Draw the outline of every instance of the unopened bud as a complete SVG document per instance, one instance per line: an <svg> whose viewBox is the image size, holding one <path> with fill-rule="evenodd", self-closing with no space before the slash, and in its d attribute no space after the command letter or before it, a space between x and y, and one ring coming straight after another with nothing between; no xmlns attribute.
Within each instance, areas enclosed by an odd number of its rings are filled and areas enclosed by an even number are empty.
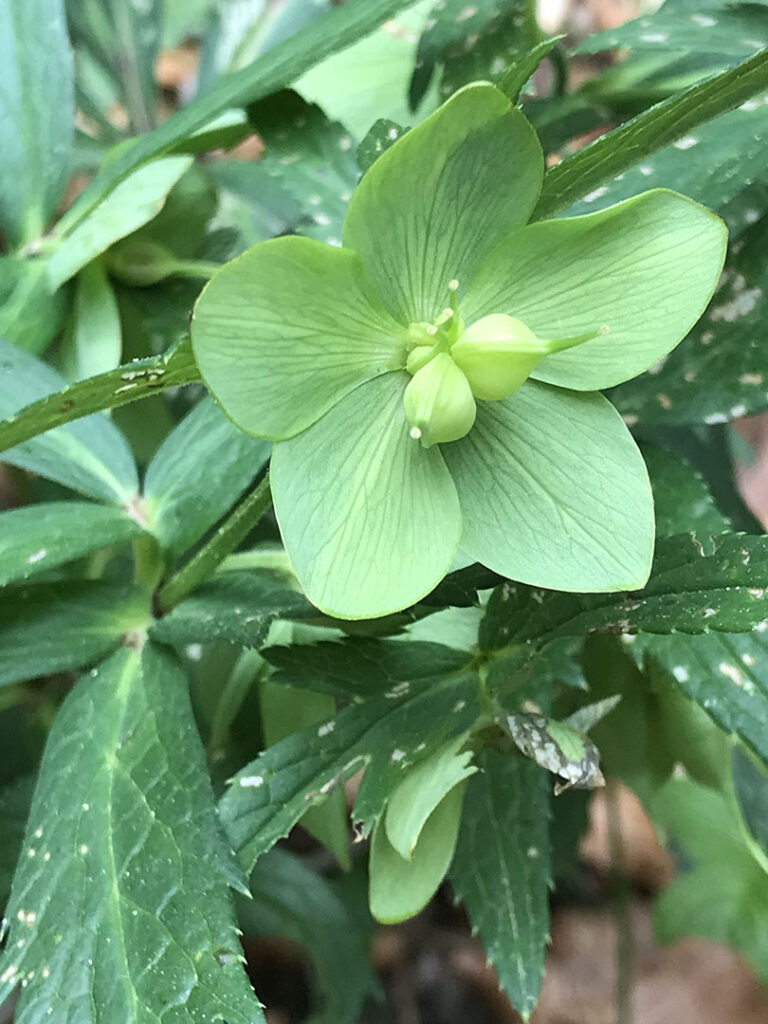
<svg viewBox="0 0 768 1024"><path fill-rule="evenodd" d="M434 444L458 440L469 432L474 423L476 412L476 406L468 380L447 353L439 353L414 374L404 393L404 406L407 419L411 426L411 438L420 439L423 447L430 447Z"/></svg>
<svg viewBox="0 0 768 1024"><path fill-rule="evenodd" d="M149 239L127 239L116 244L108 251L105 258L108 272L124 283L133 286L144 287L153 285L174 274L177 264L175 257L161 245Z"/></svg>
<svg viewBox="0 0 768 1024"><path fill-rule="evenodd" d="M499 400L517 391L550 350L546 342L539 340L529 328L519 320L503 314L490 314L471 325L451 348L451 355L468 379L473 394L478 398L488 400Z"/></svg>

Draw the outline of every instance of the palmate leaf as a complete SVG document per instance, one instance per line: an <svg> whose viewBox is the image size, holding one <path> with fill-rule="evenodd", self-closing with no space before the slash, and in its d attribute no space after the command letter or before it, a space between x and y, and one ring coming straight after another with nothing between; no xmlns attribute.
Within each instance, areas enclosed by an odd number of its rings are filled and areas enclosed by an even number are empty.
<svg viewBox="0 0 768 1024"><path fill-rule="evenodd" d="M643 443L641 450L648 469L653 493L657 537L665 537L692 532L705 545L712 536L726 532L730 525L727 518L718 509L702 477L682 458L660 447Z"/></svg>
<svg viewBox="0 0 768 1024"><path fill-rule="evenodd" d="M240 962L241 954L228 884L244 885L221 834L183 674L171 656L149 646L141 653L126 649L113 657L99 672L80 681L63 705L48 739L8 910L10 933L0 964L0 1004L22 982L16 1020L21 1024L112 1024L116 1021L165 1019L194 1024L204 1020L253 1024L264 1019Z"/></svg>
<svg viewBox="0 0 768 1024"><path fill-rule="evenodd" d="M746 632L763 629L768 613L768 538L726 533L712 539L706 548L689 534L659 540L651 576L645 589L635 592L598 595L543 592L510 583L500 585L492 594L480 632L480 645L488 650L517 645L537 648L552 638L601 632L616 633L673 633Z"/></svg>
<svg viewBox="0 0 768 1024"><path fill-rule="evenodd" d="M549 939L549 796L546 772L522 757L506 756L488 748L478 759L480 771L469 781L458 844L450 875L455 894L465 903L473 928L479 932L487 957L497 971L501 986L526 1021L537 1003L544 972L545 947Z"/></svg>
<svg viewBox="0 0 768 1024"><path fill-rule="evenodd" d="M465 733L475 722L481 711L479 684L475 673L453 674L440 679L414 681L407 689L350 706L319 727L298 732L265 751L237 774L220 804L220 812L230 840L242 863L249 867L301 818L307 807L322 800L326 794L360 768L367 766L356 800L353 815L367 832L379 817L390 794L401 781L406 767L427 757L449 739Z"/></svg>

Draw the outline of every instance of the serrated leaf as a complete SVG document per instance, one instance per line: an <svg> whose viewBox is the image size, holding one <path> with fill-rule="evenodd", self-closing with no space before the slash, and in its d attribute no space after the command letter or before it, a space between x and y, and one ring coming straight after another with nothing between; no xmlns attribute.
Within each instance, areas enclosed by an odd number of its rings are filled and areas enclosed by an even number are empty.
<svg viewBox="0 0 768 1024"><path fill-rule="evenodd" d="M473 674L449 676L401 697L377 698L349 707L319 727L297 733L269 749L239 772L219 805L222 820L240 860L249 867L297 822L309 805L320 801L354 772L367 765L355 802L354 816L367 832L381 813L386 800L402 778L403 769L429 755L448 739L466 732L478 718L481 708L477 676Z"/></svg>
<svg viewBox="0 0 768 1024"><path fill-rule="evenodd" d="M122 181L137 168L163 153L223 112L246 103L252 103L288 85L309 68L328 55L351 45L407 4L407 0L354 0L340 8L336 8L240 71L221 77L215 85L173 115L155 130L134 141L105 166L67 214L59 230L68 233L87 218L92 210Z"/></svg>
<svg viewBox="0 0 768 1024"><path fill-rule="evenodd" d="M251 874L249 885L253 899L239 901L242 926L248 934L286 936L305 948L317 971L319 987L325 997L323 1010L312 1018L312 1024L358 1024L363 1003L367 997L376 994L378 986L369 960L370 930L339 894L339 887L309 867L295 854L278 848L261 858Z"/></svg>
<svg viewBox="0 0 768 1024"><path fill-rule="evenodd" d="M28 3L4 3L0 9L0 147L3 153L3 172L0 184L0 224L8 241L14 243L27 242L42 234L61 197L69 175L73 141L74 106L72 57L67 36L63 0L34 0Z"/></svg>
<svg viewBox="0 0 768 1024"><path fill-rule="evenodd" d="M747 633L713 633L703 636L670 635L637 638L638 649L651 656L675 679L681 690L701 707L725 732L738 734L763 760L768 760L768 738L765 727L768 716L768 640L762 623L755 632Z"/></svg>
<svg viewBox="0 0 768 1024"><path fill-rule="evenodd" d="M51 502L24 507L0 513L0 586L25 579L109 546L120 544L145 532L138 522L118 508L82 502Z"/></svg>
<svg viewBox="0 0 768 1024"><path fill-rule="evenodd" d="M377 696L386 696L392 699L405 696L410 692L412 684L468 669L472 654L434 643L417 641L398 641L362 638L348 638L337 642L268 647L263 652L263 658L276 668L272 678L274 682L310 689L345 699L359 700Z"/></svg>
<svg viewBox="0 0 768 1024"><path fill-rule="evenodd" d="M707 55L718 58L724 64L731 64L768 45L768 11L762 3L713 3L702 0L700 4L680 6L668 2L653 14L630 20L615 28L591 35L578 46L577 53L595 53L627 47L635 51L691 52L700 56Z"/></svg>
<svg viewBox="0 0 768 1024"><path fill-rule="evenodd" d="M357 151L357 163L362 173L366 172L379 156L393 145L410 128L401 126L389 119L380 118L372 126L359 145Z"/></svg>
<svg viewBox="0 0 768 1024"><path fill-rule="evenodd" d="M210 397L205 397L167 437L148 466L144 483L143 506L147 515L149 529L157 536L163 546L176 556L189 548L229 509L248 487L269 457L271 445L244 433L233 424Z"/></svg>
<svg viewBox="0 0 768 1024"><path fill-rule="evenodd" d="M509 757L487 748L479 758L480 771L469 781L462 823L450 877L456 896L464 901L474 930L478 931L487 956L496 969L502 988L526 1021L536 1005L544 972L545 947L549 939L548 887L549 883L549 798L546 774L536 765L520 757Z"/></svg>
<svg viewBox="0 0 768 1024"><path fill-rule="evenodd" d="M259 647L265 640L271 624L277 618L307 618L316 614L303 596L283 584L278 577L268 571L237 571L219 574L194 592L154 625L151 631L153 638L166 643L177 644L223 640L249 647Z"/></svg>
<svg viewBox="0 0 768 1024"><path fill-rule="evenodd" d="M0 663L0 685L57 672L80 669L112 653L131 632L143 629L150 619L150 596L143 588L101 581L67 581L13 588L0 592L0 645L2 652Z"/></svg>
<svg viewBox="0 0 768 1024"><path fill-rule="evenodd" d="M57 245L48 262L48 274L52 287L59 287L90 261L104 253L112 244L130 234L153 218L160 210L170 190L191 165L193 158L186 156L172 156L150 162L140 168L111 191L78 227L63 239L54 234Z"/></svg>
<svg viewBox="0 0 768 1024"><path fill-rule="evenodd" d="M504 73L498 84L500 89L516 103L520 101L520 96L526 84L542 62L564 36L556 36L551 38L547 38L538 43L521 56L515 59L512 65Z"/></svg>
<svg viewBox="0 0 768 1024"><path fill-rule="evenodd" d="M296 227L298 233L332 244L340 244L342 225L348 203L359 176L353 139L343 125L329 120L319 107L305 102L296 92L284 91L250 108L249 115L266 148L261 163L265 171L274 178L301 209L301 218Z"/></svg>
<svg viewBox="0 0 768 1024"><path fill-rule="evenodd" d="M651 578L642 591L604 595L553 593L510 583L500 585L491 595L479 640L485 649L495 649L510 644L541 644L550 638L600 632L617 633L706 633L710 631L740 632L762 627L768 615L768 538L726 533L712 539L707 549L691 535L662 538L658 543Z"/></svg>
<svg viewBox="0 0 768 1024"><path fill-rule="evenodd" d="M230 1024L252 1024L264 1018L240 962L241 955L228 883L242 884L220 831L183 674L172 656L148 645L141 654L127 649L115 655L95 676L82 679L63 704L48 739L8 911L11 932L0 965L0 1003L24 980L15 1020L22 1024L37 1022L99 1024L121 1020L158 1020L173 1006L173 1020L198 1024L202 1020L225 1020Z"/></svg>
<svg viewBox="0 0 768 1024"><path fill-rule="evenodd" d="M730 525L727 519L718 509L702 477L682 458L662 448L652 445L642 445L641 450L648 470L653 492L657 536L662 537L689 532L694 533L702 543L707 543L710 537L727 531Z"/></svg>
<svg viewBox="0 0 768 1024"><path fill-rule="evenodd" d="M122 503L130 501L138 489L138 480L134 460L125 438L105 416L89 416L71 425L59 427L45 436L23 441L2 453L2 460L54 480L68 487L101 500ZM65 380L53 369L33 356L0 339L0 414L12 431L16 426L16 413L25 407L50 395L55 395L59 406L66 406L68 396L55 394L65 387Z"/></svg>
<svg viewBox="0 0 768 1024"><path fill-rule="evenodd" d="M765 182L766 176L763 156L768 135L768 108L764 95L747 99L738 108L694 129L658 151L650 153L570 206L566 212L568 216L593 212L635 195L651 187L672 188L719 212L727 222L732 236L741 235L755 213L754 203L748 201L757 183Z"/></svg>
<svg viewBox="0 0 768 1024"><path fill-rule="evenodd" d="M679 139L685 138L702 124L736 107L768 86L768 52L763 51L734 67L689 88L659 103L588 145L550 169L545 178L540 198L533 215L534 219L544 219L603 188L605 184L638 163L638 154L645 156Z"/></svg>

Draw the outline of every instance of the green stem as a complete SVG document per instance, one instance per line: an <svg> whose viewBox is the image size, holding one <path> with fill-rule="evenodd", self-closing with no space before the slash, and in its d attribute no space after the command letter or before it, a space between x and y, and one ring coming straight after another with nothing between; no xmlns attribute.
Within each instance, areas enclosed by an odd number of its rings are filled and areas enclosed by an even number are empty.
<svg viewBox="0 0 768 1024"><path fill-rule="evenodd" d="M195 589L212 577L221 561L243 540L272 503L268 473L248 496L244 498L209 540L186 565L163 586L159 593L160 608L168 610L177 604Z"/></svg>
<svg viewBox="0 0 768 1024"><path fill-rule="evenodd" d="M217 263L201 260L182 260L178 261L174 261L173 275L191 278L202 278L209 279L220 269L222 265Z"/></svg>
<svg viewBox="0 0 768 1024"><path fill-rule="evenodd" d="M156 539L149 534L136 538L133 543L135 582L153 592L162 577L164 565L161 548Z"/></svg>
<svg viewBox="0 0 768 1024"><path fill-rule="evenodd" d="M240 655L218 700L213 717L208 745L208 758L214 763L227 748L231 727L247 695L254 684L265 672L268 666L257 650L246 649Z"/></svg>
<svg viewBox="0 0 768 1024"><path fill-rule="evenodd" d="M201 380L188 337L162 355L141 359L79 382L47 396L23 408L13 416L0 423L0 451L6 450L60 425L101 410L119 407L172 387Z"/></svg>

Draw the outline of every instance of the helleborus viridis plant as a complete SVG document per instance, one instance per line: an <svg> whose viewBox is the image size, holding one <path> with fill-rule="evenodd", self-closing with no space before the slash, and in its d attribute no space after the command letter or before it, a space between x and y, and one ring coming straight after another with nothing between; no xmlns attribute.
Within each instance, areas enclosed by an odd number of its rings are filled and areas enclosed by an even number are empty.
<svg viewBox="0 0 768 1024"><path fill-rule="evenodd" d="M724 261L726 228L715 214L677 193L655 189L595 214L528 224L543 182L543 157L536 135L523 115L498 88L482 83L464 88L386 151L364 175L348 206L341 248L294 236L259 243L216 273L197 302L191 331L194 349L203 378L226 412L244 431L276 441L270 473L274 506L285 546L309 599L328 614L348 618L377 617L416 603L440 581L460 554L514 580L546 588L592 592L639 588L648 579L654 539L652 499L643 459L621 417L599 392L639 374L669 352L691 329L712 295Z"/></svg>

